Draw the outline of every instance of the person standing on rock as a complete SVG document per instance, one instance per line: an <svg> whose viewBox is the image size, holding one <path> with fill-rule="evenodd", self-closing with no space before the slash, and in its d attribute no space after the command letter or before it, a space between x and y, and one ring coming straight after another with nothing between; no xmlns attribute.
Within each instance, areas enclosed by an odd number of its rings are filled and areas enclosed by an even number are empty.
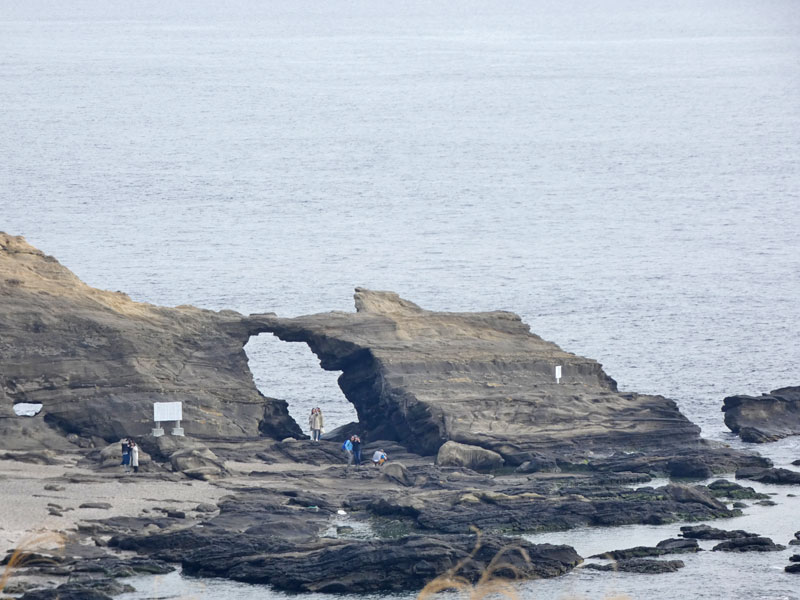
<svg viewBox="0 0 800 600"><path fill-rule="evenodd" d="M351 436L351 438L346 440L342 445L342 449L346 454L348 459L347 466L349 467L353 462L353 447L352 438L355 436Z"/></svg>
<svg viewBox="0 0 800 600"><path fill-rule="evenodd" d="M320 409L319 407L312 409L309 419L309 426L311 430L311 441L320 441L322 432L324 425L324 419Z"/></svg>
<svg viewBox="0 0 800 600"><path fill-rule="evenodd" d="M359 436L354 435L352 439L353 456L356 467L360 467L361 461L361 441Z"/></svg>
<svg viewBox="0 0 800 600"><path fill-rule="evenodd" d="M134 473L138 473L139 463L139 449L137 444L133 440L129 440L130 448L130 464L133 469Z"/></svg>
<svg viewBox="0 0 800 600"><path fill-rule="evenodd" d="M130 471L130 444L128 438L123 438L121 441L121 449L122 457L121 466L123 466L126 473Z"/></svg>

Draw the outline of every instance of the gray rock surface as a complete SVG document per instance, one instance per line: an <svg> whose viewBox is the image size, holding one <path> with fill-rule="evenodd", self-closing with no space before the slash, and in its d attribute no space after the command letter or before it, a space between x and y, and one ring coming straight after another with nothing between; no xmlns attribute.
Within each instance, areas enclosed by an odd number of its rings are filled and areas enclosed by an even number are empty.
<svg viewBox="0 0 800 600"><path fill-rule="evenodd" d="M681 534L684 538L700 540L727 540L759 537L758 534L748 532L741 530L723 530L715 528L705 524L694 526L681 526Z"/></svg>
<svg viewBox="0 0 800 600"><path fill-rule="evenodd" d="M490 471L502 467L505 462L501 455L496 452L472 445L459 443L452 441L447 441L439 448L436 460L436 464L440 466L451 467L464 467L472 469L476 471Z"/></svg>
<svg viewBox="0 0 800 600"><path fill-rule="evenodd" d="M732 431L740 436L743 441L754 443L771 442L792 435L800 435L800 386L777 389L757 397L742 395L732 396L724 398L722 410L725 414L724 419L726 426Z"/></svg>
<svg viewBox="0 0 800 600"><path fill-rule="evenodd" d="M386 464L381 467L381 477L386 480L398 483L404 486L409 487L414 485L415 478L411 475L409 471L402 463L392 462Z"/></svg>
<svg viewBox="0 0 800 600"><path fill-rule="evenodd" d="M790 470L783 468L766 468L748 467L737 470L735 474L736 479L746 479L766 483L782 485L800 485L800 472Z"/></svg>
<svg viewBox="0 0 800 600"><path fill-rule="evenodd" d="M781 551L786 549L784 545L776 544L769 538L757 536L753 537L745 537L730 539L714 546L712 551L741 552L760 552Z"/></svg>
<svg viewBox="0 0 800 600"><path fill-rule="evenodd" d="M668 554L681 553L695 553L700 551L698 542L694 539L687 539L675 538L661 541L654 547L639 546L630 548L611 551L591 556L590 558L600 558L620 561L635 558L656 557Z"/></svg>
<svg viewBox="0 0 800 600"><path fill-rule="evenodd" d="M184 573L196 576L226 577L238 581L271 585L278 589L295 592L346 593L388 592L422 588L428 582L461 564L456 574L472 584L477 581L495 556L503 552L495 573L497 578L518 579L553 577L564 574L582 561L572 547L546 544L535 545L523 540L485 534L478 540L475 535L415 535L383 540L336 540L328 538L302 542L289 541L276 536L253 533L208 535L200 531L184 530L179 532L149 537L119 537L113 542L120 547L150 553L165 549L181 560Z"/></svg>
<svg viewBox="0 0 800 600"><path fill-rule="evenodd" d="M645 558L630 558L603 565L592 563L585 565L585 568L603 571L620 571L644 574L657 574L674 572L686 565L681 560L657 560Z"/></svg>
<svg viewBox="0 0 800 600"><path fill-rule="evenodd" d="M511 467L536 457L557 455L563 460L583 460L590 452L603 453L621 449L690 449L700 445L699 428L687 420L672 401L662 397L618 392L616 384L596 361L572 354L532 333L516 314L501 311L482 313L452 313L427 311L393 293L356 289L355 297L356 313L334 312L294 318L279 318L269 314L249 316L250 333L270 332L286 341L307 343L320 359L323 369L343 371L338 383L349 400L355 405L362 426L370 439L406 440L418 451L432 455L448 440L479 446L499 453ZM562 366L562 380L556 384L554 367Z"/></svg>
<svg viewBox="0 0 800 600"><path fill-rule="evenodd" d="M63 432L114 442L125 436L150 435L154 401L183 401L183 427L190 436L209 439L243 439L267 435L278 439L302 434L283 401L266 398L256 389L243 347L251 336L240 314L230 311L214 312L187 306L167 308L133 301L123 293L103 291L87 286L58 261L27 244L23 238L0 233L0 435L6 449L64 448ZM15 403L41 403L44 409L34 417L18 417L12 409Z"/></svg>

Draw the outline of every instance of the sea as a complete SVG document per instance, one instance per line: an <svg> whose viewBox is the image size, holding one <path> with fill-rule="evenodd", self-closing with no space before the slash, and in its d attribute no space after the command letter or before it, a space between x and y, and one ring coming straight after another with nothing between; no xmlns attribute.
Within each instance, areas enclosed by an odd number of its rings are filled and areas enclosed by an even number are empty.
<svg viewBox="0 0 800 600"><path fill-rule="evenodd" d="M22 236L94 287L124 291L137 301L289 316L352 309L355 286L394 291L427 309L443 311L513 310L538 334L571 352L597 359L623 390L670 396L709 439L751 450L725 428L720 407L728 394L758 394L800 382L800 4L795 0L591 0L527 1L427 0L234 1L0 0L0 230ZM706 552L684 558L687 567L675 574L652 576L601 573L580 569L567 577L519 586L519 598L670 598L793 599L800 597L800 578L782 572L792 550L755 556ZM335 381L305 345L284 343L265 333L245 346L256 383L265 395L285 399L302 427L312 406L322 407L328 429L358 418ZM151 598L288 598L270 588L175 576L141 579L127 600ZM530 539L573 544L582 555L674 537L677 525L552 533ZM751 507L730 528L754 528L785 544L800 527L800 504L788 488L761 486L776 494L777 507ZM755 448L782 467L800 457L800 437Z"/></svg>

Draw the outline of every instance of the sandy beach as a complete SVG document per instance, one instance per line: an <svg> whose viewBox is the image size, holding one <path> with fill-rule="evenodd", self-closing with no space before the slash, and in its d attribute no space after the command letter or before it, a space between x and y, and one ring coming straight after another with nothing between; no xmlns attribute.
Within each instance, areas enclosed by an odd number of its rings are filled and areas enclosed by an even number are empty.
<svg viewBox="0 0 800 600"><path fill-rule="evenodd" d="M124 474L122 470L99 472L78 466L81 455L60 455L63 464L48 465L24 463L12 460L0 460L0 487L2 491L3 509L0 513L0 545L4 553L15 548L21 541L45 534L60 534L67 538L77 532L79 523L116 516L137 517L160 508L190 513L201 503L214 503L228 492L203 481L168 481L153 473ZM86 503L106 503L110 508L80 508Z"/></svg>

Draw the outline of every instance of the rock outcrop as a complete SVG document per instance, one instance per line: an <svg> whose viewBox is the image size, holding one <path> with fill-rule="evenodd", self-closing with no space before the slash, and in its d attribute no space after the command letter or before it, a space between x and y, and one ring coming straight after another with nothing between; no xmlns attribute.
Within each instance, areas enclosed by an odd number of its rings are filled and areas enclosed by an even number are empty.
<svg viewBox="0 0 800 600"><path fill-rule="evenodd" d="M766 468L748 467L736 470L735 477L738 479L745 479L765 483L781 485L800 485L800 472L795 471L783 468Z"/></svg>
<svg viewBox="0 0 800 600"><path fill-rule="evenodd" d="M713 547L713 551L740 552L760 552L781 551L786 549L784 545L776 544L769 538L758 536L753 537L744 537L731 539L720 543Z"/></svg>
<svg viewBox="0 0 800 600"><path fill-rule="evenodd" d="M572 354L532 333L516 314L500 311L484 313L448 313L427 311L393 293L357 289L355 295L356 313L335 312L294 318L278 318L269 314L249 316L251 333L270 332L285 341L307 343L320 359L323 369L343 371L338 381L346 397L355 405L362 428L372 439L404 440L423 453L434 454L448 440L489 449L501 455L510 467L552 455L565 462L580 462L593 453L610 453L615 450L683 451L700 446L699 428L686 419L674 402L664 397L621 392L596 361ZM562 367L560 383L555 378L555 367Z"/></svg>
<svg viewBox="0 0 800 600"><path fill-rule="evenodd" d="M602 571L623 572L627 572L645 574L658 574L675 572L686 565L681 560L656 560L644 558L630 558L603 565L592 563L585 565L586 568Z"/></svg>
<svg viewBox="0 0 800 600"><path fill-rule="evenodd" d="M205 577L222 577L250 583L269 584L278 589L294 592L338 593L395 592L421 588L427 583L453 569L453 575L472 583L476 583L499 552L502 558L494 571L496 579L534 579L563 575L582 561L572 547L538 544L496 536L484 536L478 541L475 535L408 536L385 540L343 540L323 539L299 543L282 540L274 536L245 534L208 536L192 531L145 538L121 538L114 541L118 546L146 552L168 544L171 550L180 549L183 573Z"/></svg>
<svg viewBox="0 0 800 600"><path fill-rule="evenodd" d="M267 435L278 439L302 434L283 401L266 398L256 389L243 348L250 336L241 315L232 311L213 312L188 306L167 308L132 301L126 294L90 288L56 260L27 244L24 239L0 233L0 434L5 448L22 449L63 446L63 435L53 435L53 429L114 442L124 436L150 434L154 401L183 401L184 427L188 435L203 439L242 439ZM43 410L34 417L17 417L12 408L16 403L43 404Z"/></svg>
<svg viewBox="0 0 800 600"><path fill-rule="evenodd" d="M504 462L503 458L496 452L475 446L449 441L440 446L437 456L436 464L440 466L451 467L465 467L477 471L491 471L499 468L503 466Z"/></svg>
<svg viewBox="0 0 800 600"><path fill-rule="evenodd" d="M725 397L722 409L726 426L733 432L738 434L744 442L758 443L771 442L792 435L800 435L800 386L777 389L757 397L742 395Z"/></svg>
<svg viewBox="0 0 800 600"><path fill-rule="evenodd" d="M695 553L700 551L699 545L697 541L693 539L688 539L672 538L660 542L654 547L640 546L618 550L610 551L592 556L589 558L599 558L619 561L636 558L655 557L668 554L681 553Z"/></svg>

